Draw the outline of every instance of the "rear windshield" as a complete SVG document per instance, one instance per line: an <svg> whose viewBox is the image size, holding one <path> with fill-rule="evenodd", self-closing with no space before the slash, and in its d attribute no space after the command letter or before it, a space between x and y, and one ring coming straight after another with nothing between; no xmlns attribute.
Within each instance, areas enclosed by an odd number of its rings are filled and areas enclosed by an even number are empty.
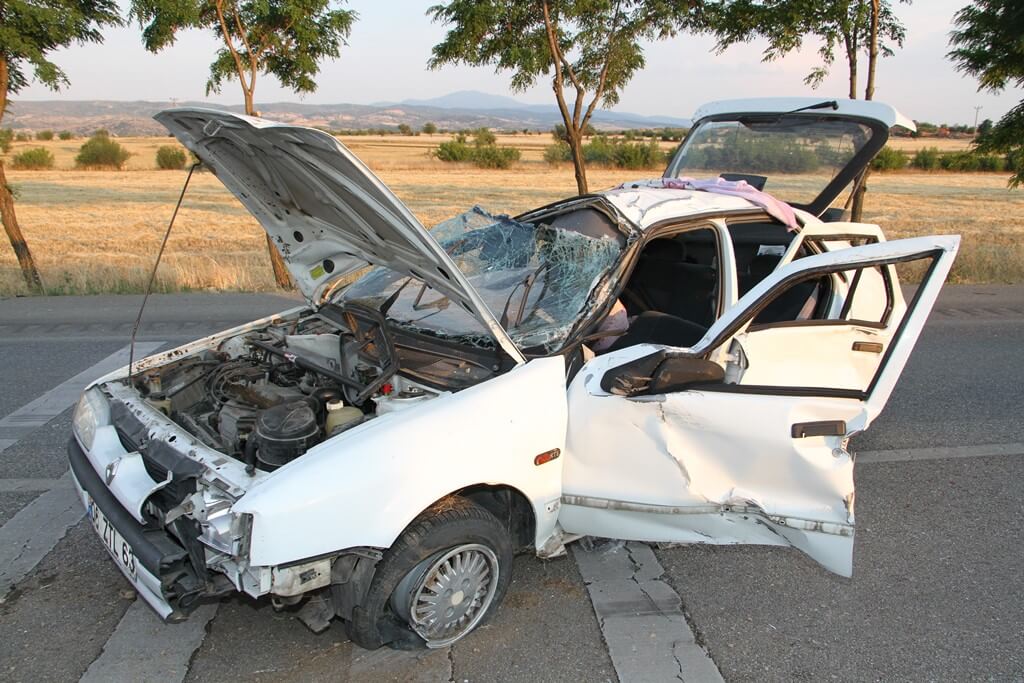
<svg viewBox="0 0 1024 683"><path fill-rule="evenodd" d="M762 177L744 178L765 191L792 204L809 205L870 140L872 132L869 126L846 119L791 114L787 115L743 116L729 120L706 121L698 125L689 135L670 166L668 175L672 177L706 177L710 175L753 175Z"/></svg>

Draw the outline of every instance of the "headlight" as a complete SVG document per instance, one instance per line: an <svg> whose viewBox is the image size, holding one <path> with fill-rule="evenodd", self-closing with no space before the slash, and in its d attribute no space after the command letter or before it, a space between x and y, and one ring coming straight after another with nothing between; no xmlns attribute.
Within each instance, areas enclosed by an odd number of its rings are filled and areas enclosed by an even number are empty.
<svg viewBox="0 0 1024 683"><path fill-rule="evenodd" d="M87 450L91 449L94 439L97 426L109 423L109 406L103 397L95 390L90 390L82 395L76 407L73 418L73 430L81 445Z"/></svg>

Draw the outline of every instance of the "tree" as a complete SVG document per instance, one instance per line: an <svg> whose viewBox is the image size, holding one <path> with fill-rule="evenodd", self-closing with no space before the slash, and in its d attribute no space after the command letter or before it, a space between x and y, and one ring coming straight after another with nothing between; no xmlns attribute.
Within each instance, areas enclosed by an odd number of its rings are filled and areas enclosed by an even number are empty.
<svg viewBox="0 0 1024 683"><path fill-rule="evenodd" d="M977 128L976 133L977 137L983 137L988 135L992 131L994 124L991 119L986 118L981 122Z"/></svg>
<svg viewBox="0 0 1024 683"><path fill-rule="evenodd" d="M980 90L999 92L1012 84L1019 88L1024 86L1024 23L1024 6L1017 0L977 0L961 10L954 17L955 30L951 33L950 44L955 48L948 53L948 57L955 62L958 70L978 78ZM975 141L979 152L1006 154L1014 171L1009 181L1010 187L1017 187L1024 183L1024 99L1007 113L984 134Z"/></svg>
<svg viewBox="0 0 1024 683"><path fill-rule="evenodd" d="M874 95L878 58L892 55L894 46L901 47L905 38L905 28L895 15L891 0L837 0L829 3L816 0L721 0L706 13L704 26L717 36L719 52L736 43L763 37L769 41L763 55L764 62L774 60L802 47L805 39L811 37L820 40L819 54L821 65L811 70L805 79L805 83L816 89L830 72L840 49L846 61L849 99L858 99L860 58L865 52L869 60L863 98L870 100ZM868 169L856 182L851 213L854 221L861 220Z"/></svg>
<svg viewBox="0 0 1024 683"><path fill-rule="evenodd" d="M210 73L206 86L207 93L219 92L224 80L237 79L242 89L247 116L260 116L254 105L254 93L258 74L273 75L283 85L298 93L308 93L316 90L315 78L319 72L319 63L326 58L337 58L357 16L353 11L333 7L333 0L131 0L131 16L143 26L143 41L148 51L157 52L175 42L178 31L193 28L213 31L223 43L210 66ZM267 244L277 284L282 287L290 286L288 272L278 251L268 235Z"/></svg>
<svg viewBox="0 0 1024 683"><path fill-rule="evenodd" d="M437 126L432 122L426 122L422 128L422 133L429 135L435 135L438 131Z"/></svg>
<svg viewBox="0 0 1024 683"><path fill-rule="evenodd" d="M6 111L10 96L16 94L33 79L54 90L68 84L67 76L49 57L52 52L75 43L102 42L102 27L122 24L115 0L0 0L0 122ZM17 221L13 196L0 162L0 216L27 285L32 292L42 292L42 281L33 257Z"/></svg>
<svg viewBox="0 0 1024 683"><path fill-rule="evenodd" d="M829 3L816 0L722 0L705 11L704 28L714 33L718 41L717 49L721 51L735 44L761 38L769 40L763 55L763 61L773 61L801 48L808 37L821 40L818 52L822 64L810 71L804 81L816 89L829 73L840 50L846 62L848 78L848 95L852 100L858 97L860 55L865 51L869 58L869 89L873 92L873 68L879 56L892 56L894 46L902 46L905 36L905 28L895 15L890 0L837 0ZM871 40L872 32L878 38Z"/></svg>
<svg viewBox="0 0 1024 683"><path fill-rule="evenodd" d="M667 37L688 24L691 13L701 4L699 0L528 0L517 2L498 0L451 0L428 9L434 20L451 26L444 40L433 48L429 66L435 69L449 64L492 65L498 70L512 71L512 89L522 91L534 84L538 78L550 76L553 91L566 132L566 138L571 150L578 193L589 192L582 149L583 135L597 106L611 107L617 103L622 88L645 63L641 41Z"/></svg>

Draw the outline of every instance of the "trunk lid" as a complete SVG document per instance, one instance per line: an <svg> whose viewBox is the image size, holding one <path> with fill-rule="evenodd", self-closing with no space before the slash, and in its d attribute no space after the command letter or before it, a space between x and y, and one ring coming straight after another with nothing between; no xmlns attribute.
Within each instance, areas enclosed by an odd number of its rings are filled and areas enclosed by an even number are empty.
<svg viewBox="0 0 1024 683"><path fill-rule="evenodd" d="M915 123L887 104L873 101L792 97L788 98L758 98L713 102L700 107L694 115L695 123L666 170L665 177L702 177L719 175L729 180L742 179L784 201L818 216L825 215L844 191L858 178L888 139L891 126L901 126L915 131ZM837 205L829 217L843 208Z"/></svg>

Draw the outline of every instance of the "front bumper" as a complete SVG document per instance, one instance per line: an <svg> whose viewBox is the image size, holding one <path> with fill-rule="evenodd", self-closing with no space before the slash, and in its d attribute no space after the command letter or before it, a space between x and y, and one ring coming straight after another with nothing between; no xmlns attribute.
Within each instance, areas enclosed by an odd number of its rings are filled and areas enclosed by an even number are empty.
<svg viewBox="0 0 1024 683"><path fill-rule="evenodd" d="M206 582L200 580L185 548L162 528L148 528L139 523L117 500L92 466L77 440L72 437L68 445L68 455L74 482L84 505L89 512L89 501L99 509L133 550L136 561L136 570L134 578L122 568L121 571L147 603L166 621L172 622L184 620L204 599L222 594L224 589L216 590Z"/></svg>

